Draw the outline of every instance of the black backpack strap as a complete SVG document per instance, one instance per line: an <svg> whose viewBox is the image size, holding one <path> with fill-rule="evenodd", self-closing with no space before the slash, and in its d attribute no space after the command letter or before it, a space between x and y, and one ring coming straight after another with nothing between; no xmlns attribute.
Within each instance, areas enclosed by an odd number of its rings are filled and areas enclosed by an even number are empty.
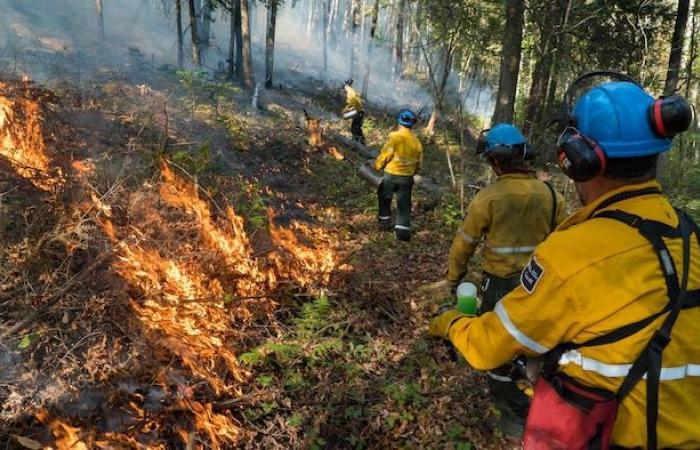
<svg viewBox="0 0 700 450"><path fill-rule="evenodd" d="M684 212L677 210L680 225L675 229L665 224L645 219L622 211L617 210L598 213L595 217L607 218L620 221L637 229L654 247L666 282L669 298L668 304L660 311L640 321L624 326L609 333L579 344L570 343L560 344L548 354L543 370L545 374L555 372L559 361L564 352L581 347L603 345L613 343L635 334L650 325L657 319L670 311L667 317L632 366L617 393L617 398L622 401L646 374L647 378L647 448L655 450L657 445L658 396L662 366L662 352L671 340L671 332L681 310L700 306L700 290L688 292L687 288L690 264L690 237L694 233L700 247L700 229ZM663 237L683 238L683 273L680 285L676 273L676 269Z"/></svg>
<svg viewBox="0 0 700 450"><path fill-rule="evenodd" d="M548 181L544 181L544 183L548 188L550 192L552 199L552 204L550 222L550 233L556 229L557 223L556 221L557 217L557 208L558 204L555 190L552 184Z"/></svg>
<svg viewBox="0 0 700 450"><path fill-rule="evenodd" d="M672 307L670 312L659 329L654 334L652 338L633 365L618 392L618 397L620 401L626 397L643 377L647 376L646 396L647 406L647 448L653 450L657 449L657 435L656 428L658 416L658 398L662 361L662 352L670 342L672 329L685 302L689 275L690 259L690 237L693 232L697 233L697 227L683 212L679 212L679 227L683 241L683 272L681 285L676 296L670 296Z"/></svg>

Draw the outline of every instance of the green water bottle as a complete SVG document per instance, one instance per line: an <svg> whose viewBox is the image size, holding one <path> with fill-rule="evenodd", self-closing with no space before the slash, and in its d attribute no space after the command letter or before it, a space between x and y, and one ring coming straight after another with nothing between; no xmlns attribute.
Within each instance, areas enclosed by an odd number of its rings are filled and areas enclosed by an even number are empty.
<svg viewBox="0 0 700 450"><path fill-rule="evenodd" d="M457 309L464 314L476 315L478 307L477 302L477 289L474 284L467 282L463 282L458 285L457 290Z"/></svg>

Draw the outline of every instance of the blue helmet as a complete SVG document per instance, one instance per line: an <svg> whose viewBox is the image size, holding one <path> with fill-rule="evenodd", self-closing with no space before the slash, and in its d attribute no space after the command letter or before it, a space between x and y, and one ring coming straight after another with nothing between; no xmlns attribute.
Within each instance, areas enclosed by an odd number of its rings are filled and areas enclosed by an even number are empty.
<svg viewBox="0 0 700 450"><path fill-rule="evenodd" d="M484 138L484 151L489 152L487 151L497 146L508 146L512 147L526 144L527 140L517 127L513 125L504 123L499 123L487 131L487 132Z"/></svg>
<svg viewBox="0 0 700 450"><path fill-rule="evenodd" d="M396 118L397 123L405 127L410 128L414 126L418 119L415 113L409 109L402 109L398 114Z"/></svg>
<svg viewBox="0 0 700 450"><path fill-rule="evenodd" d="M609 158L631 158L648 156L665 152L671 148L671 138L659 136L652 128L652 124L649 119L649 110L656 100L636 84L628 81L614 81L597 86L584 93L575 103L571 115L575 122L576 128L584 135L594 140Z"/></svg>

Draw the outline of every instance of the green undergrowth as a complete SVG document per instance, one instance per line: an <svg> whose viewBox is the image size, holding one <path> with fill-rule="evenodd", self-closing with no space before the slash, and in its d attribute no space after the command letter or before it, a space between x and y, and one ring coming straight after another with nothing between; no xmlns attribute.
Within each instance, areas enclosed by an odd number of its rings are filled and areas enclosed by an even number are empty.
<svg viewBox="0 0 700 450"><path fill-rule="evenodd" d="M242 412L248 421L261 424L277 416L289 426L297 428L311 448L376 448L377 443L385 437L403 433L431 420L426 408L430 406L432 392L440 390L439 367L431 353L430 344L425 340L419 339L407 354L400 354L400 343L354 331L352 325L354 306L321 296L302 305L297 316L289 321L287 330L283 335L271 338L240 355L240 363L254 371L257 388L277 394ZM455 448L472 448L466 439L467 431L463 425L452 424L445 431ZM402 436L406 443L429 436ZM318 419L320 415L325 419L321 424Z"/></svg>

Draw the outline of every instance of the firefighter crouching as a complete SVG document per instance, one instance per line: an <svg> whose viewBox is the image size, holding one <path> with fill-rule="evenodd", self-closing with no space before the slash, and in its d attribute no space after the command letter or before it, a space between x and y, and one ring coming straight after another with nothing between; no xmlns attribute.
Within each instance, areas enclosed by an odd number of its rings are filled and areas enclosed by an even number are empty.
<svg viewBox="0 0 700 450"><path fill-rule="evenodd" d="M470 203L462 226L454 237L449 259L448 280L454 289L467 272L468 263L480 241L484 239L484 254L482 288L482 302L479 315L493 310L496 302L517 286L520 273L527 263L534 249L567 216L564 198L555 192L552 186L537 179L526 162L534 156L534 152L518 129L511 124L497 124L492 128L481 133L477 146L477 153L485 157L498 177L495 182L478 193ZM488 383L492 398L501 415L500 429L507 438L521 439L530 399L517 387L512 365L507 364L488 372Z"/></svg>
<svg viewBox="0 0 700 450"><path fill-rule="evenodd" d="M411 199L413 183L413 176L419 172L422 166L423 158L423 152L422 145L411 129L417 121L417 116L411 110L403 109L397 116L397 130L390 133L388 138L376 160L374 166L375 170L384 172L382 182L378 189L378 218L380 229L387 231L391 231L391 203L395 193L397 198L397 216L394 228L397 240L409 241L411 237Z"/></svg>
<svg viewBox="0 0 700 450"><path fill-rule="evenodd" d="M574 180L583 208L565 220L536 250L521 275L519 286L495 305L494 311L474 318L449 310L431 321L430 334L450 339L474 369L493 370L519 355L534 356L545 355L547 362L536 384L525 430L524 449L650 448L700 449L700 274L700 244L695 224L683 213L674 209L654 177L658 155L672 148L671 138L689 127L692 115L688 103L678 96L654 99L627 76L607 72L584 75L567 90L562 107L563 130L557 144L557 157L564 172ZM571 107L573 96L584 81L603 75L616 79L586 90Z"/></svg>

